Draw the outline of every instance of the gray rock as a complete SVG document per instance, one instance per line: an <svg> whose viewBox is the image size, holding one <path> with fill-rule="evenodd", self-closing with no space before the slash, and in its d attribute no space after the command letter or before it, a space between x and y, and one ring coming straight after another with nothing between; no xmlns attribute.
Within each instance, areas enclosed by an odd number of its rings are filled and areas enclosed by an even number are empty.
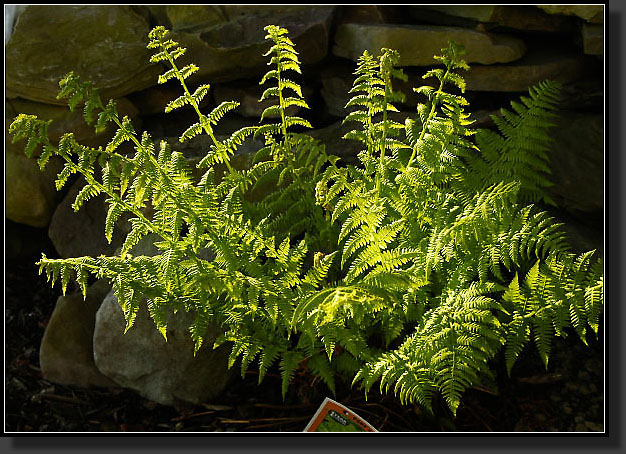
<svg viewBox="0 0 626 454"><path fill-rule="evenodd" d="M56 191L55 184L56 177L63 167L60 160L52 157L44 172L40 171L37 161L27 158L23 153L19 154L8 151L5 156L5 214L7 218L15 222L29 225L35 227L47 227L60 197Z"/></svg>
<svg viewBox="0 0 626 454"><path fill-rule="evenodd" d="M311 131L310 135L314 138L321 141L326 147L326 153L339 156L344 163L353 164L357 163L357 154L364 147L361 143L355 140L342 139L344 135L353 129L358 128L357 124L344 124L340 121L329 126Z"/></svg>
<svg viewBox="0 0 626 454"><path fill-rule="evenodd" d="M553 186L547 190L560 207L573 214L579 215L589 212L602 212L604 205L604 163L604 142L603 115L579 112L561 112L555 126L552 130L553 143L550 158Z"/></svg>
<svg viewBox="0 0 626 454"><path fill-rule="evenodd" d="M123 313L112 290L106 297L96 315L93 345L95 363L100 372L122 386L136 391L146 398L165 405L175 405L181 402L187 402L196 404L217 396L224 390L237 368L227 369L227 360L230 349L224 346L214 350L211 349L213 342L221 332L218 326L210 326L205 338L205 344L194 358L192 341L187 328L193 319L190 313L179 312L168 317L167 342L157 330L145 307L141 308L132 328L124 335L125 323ZM157 251L153 244L155 235L148 235L131 251L136 255L154 255Z"/></svg>
<svg viewBox="0 0 626 454"><path fill-rule="evenodd" d="M604 9L603 5L537 5L538 8L549 14L576 16L589 22L594 23L603 23L603 13Z"/></svg>
<svg viewBox="0 0 626 454"><path fill-rule="evenodd" d="M215 329L206 338L207 346L202 347L196 356L193 355L193 344L186 329L192 319L188 314L178 313L168 320L168 340L166 341L156 329L145 308L141 309L132 328L124 335L124 316L115 296L111 291L104 300L96 316L96 326L94 334L94 355L96 365L101 372L122 386L136 391L146 398L165 405L174 405L181 401L197 404L220 394L226 386L234 371L227 368L228 349L222 348L211 350L211 345L219 332Z"/></svg>
<svg viewBox="0 0 626 454"><path fill-rule="evenodd" d="M118 221L112 237L112 243L108 243L105 236L105 224L108 206L105 202L106 195L100 195L86 202L77 213L72 207L76 197L85 184L83 178L72 185L63 200L57 207L51 220L48 232L50 238L60 256L65 258L87 256L112 255L118 247L122 245L126 235L131 230L126 220L129 216L124 216Z"/></svg>
<svg viewBox="0 0 626 454"><path fill-rule="evenodd" d="M519 30L547 32L562 31L567 24L566 17L550 15L532 6L498 5L458 5L427 5L414 7L413 15L418 18L426 12L423 10L433 11L450 16L458 17L481 23L486 23Z"/></svg>
<svg viewBox="0 0 626 454"><path fill-rule="evenodd" d="M172 30L181 31L191 31L226 22L228 19L224 10L224 6L218 5L167 5L166 8L167 15L171 24Z"/></svg>
<svg viewBox="0 0 626 454"><path fill-rule="evenodd" d="M76 140L82 144L93 147L104 145L110 140L117 128L110 122L108 128L100 134L96 134L94 128L95 122L90 125L85 122L82 107L72 112L67 105L62 106L29 101L19 98L5 100L5 108L6 121L9 125L18 114L36 115L41 120L53 120L48 130L48 137L53 144L57 143L62 135L68 132L73 133ZM128 116L134 120L135 127L139 128L137 121L138 110L127 98L119 98L115 100L119 117ZM23 148L26 142L20 142L13 146Z"/></svg>
<svg viewBox="0 0 626 454"><path fill-rule="evenodd" d="M270 23L287 29L291 40L295 43L302 64L311 64L321 61L328 53L328 37L334 6L305 7L257 7L256 11L247 7L224 7L230 20L192 32L172 32L172 38L188 49L185 62L193 62L201 69L189 79L191 83L208 81L214 83L260 76L268 70L267 63L269 58L263 56L271 44L265 37L264 27Z"/></svg>
<svg viewBox="0 0 626 454"><path fill-rule="evenodd" d="M44 378L55 383L67 385L86 387L95 386L117 386L114 382L102 374L96 367L93 354L93 337L96 313L111 286L104 280L99 280L88 288L86 301L81 293L74 293L59 297L45 330L39 352L40 365Z"/></svg>
<svg viewBox="0 0 626 454"><path fill-rule="evenodd" d="M268 85L259 86L258 82L245 81L243 82L234 82L227 84L219 84L215 86L214 97L217 105L225 101L236 101L241 103L235 112L245 117L259 119L264 109L272 105L278 104L278 100L274 98L267 99L262 102L258 102L264 90L270 86ZM313 90L304 85L301 85L305 101L311 98ZM297 106L290 106L287 110L287 115L296 115L301 109Z"/></svg>
<svg viewBox="0 0 626 454"><path fill-rule="evenodd" d="M177 79L162 85L156 85L143 90L138 91L128 95L128 99L138 108L142 115L147 116L145 115L163 114L168 103L182 95L184 91ZM173 119L183 111L193 111L193 107L186 105L169 114L169 117ZM203 108L211 103L211 96L207 95L200 103L198 107Z"/></svg>
<svg viewBox="0 0 626 454"><path fill-rule="evenodd" d="M50 222L55 209L62 196L56 189L54 182L63 165L61 159L55 156L51 158L45 170L41 172L35 159L28 159L24 153L25 140L12 143L12 138L8 133L8 126L19 113L35 115L44 120L53 120L48 131L48 135L52 143L57 143L62 134L73 131L75 137L80 143L90 146L99 146L107 143L114 132L112 127L97 136L92 127L85 124L81 111L72 112L66 107L51 105L18 99L6 100L5 109L6 209L7 217L13 221L37 227L46 227ZM123 97L118 100L118 110L121 115L135 116L138 112L133 105Z"/></svg>
<svg viewBox="0 0 626 454"><path fill-rule="evenodd" d="M582 27L582 38L584 53L590 55L603 55L604 49L604 36L603 25L598 25L588 24L584 23Z"/></svg>
<svg viewBox="0 0 626 454"><path fill-rule="evenodd" d="M503 63L517 60L523 56L526 50L524 42L511 36L491 34L457 27L443 27L418 25L372 24L343 24L338 27L335 37L335 41L332 51L334 55L357 61L365 49L374 54L378 54L382 47L396 49L400 54L399 66L428 66L438 63L434 60L433 55L440 55L442 48L447 47L449 41L452 40L464 46L467 52L464 58L470 63L480 63L484 64Z"/></svg>
<svg viewBox="0 0 626 454"><path fill-rule="evenodd" d="M385 17L379 6L375 5L342 5L341 12L338 21L341 23L385 23Z"/></svg>
<svg viewBox="0 0 626 454"><path fill-rule="evenodd" d="M466 81L467 90L472 91L517 92L527 91L529 87L547 79L558 81L565 84L579 80L592 70L594 62L593 58L560 49L546 48L527 53L522 59L505 65L471 65L470 70L461 73Z"/></svg>
<svg viewBox="0 0 626 454"><path fill-rule="evenodd" d="M17 21L12 36L5 48L6 66L6 95L53 104L62 104L66 102L55 99L59 89L58 82L70 71L74 71L86 80L92 80L99 89L103 99L116 98L137 90L153 85L160 70L159 66L149 63L150 52L147 48L149 24L128 6L37 6L27 7Z"/></svg>
<svg viewBox="0 0 626 454"><path fill-rule="evenodd" d="M345 117L349 111L349 110L344 107L350 98L349 90L352 88L353 82L349 76L337 75L322 76L322 85L321 94L325 102L325 105L328 113L336 117Z"/></svg>

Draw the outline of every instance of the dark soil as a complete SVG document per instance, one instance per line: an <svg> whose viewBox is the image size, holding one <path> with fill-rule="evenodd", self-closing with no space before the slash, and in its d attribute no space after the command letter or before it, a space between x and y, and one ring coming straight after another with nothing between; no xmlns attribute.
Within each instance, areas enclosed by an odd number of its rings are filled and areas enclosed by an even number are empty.
<svg viewBox="0 0 626 454"><path fill-rule="evenodd" d="M373 392L365 399L362 391L350 388L349 383L338 383L336 396L331 396L323 384L304 372L296 377L284 401L281 396L279 375L269 373L261 385L257 385L257 376L252 371L243 379L236 380L221 397L201 405L173 408L154 403L129 390L114 388L76 388L51 383L42 376L39 366L39 347L46 325L60 291L49 287L34 265L43 250L50 257L56 255L44 230L9 226L15 230L7 235L5 254L5 422L5 432L164 432L173 431L196 432L226 431L277 432L301 432L325 397L331 397L357 412L380 431L389 432L523 432L604 432L604 375L602 342L592 341L588 348L574 335L556 341L548 372L543 368L532 345L523 353L510 378L500 372L496 391L483 389L470 389L465 394L456 419L452 419L443 402L435 402L435 414L430 416L414 405L401 405L390 395L381 396ZM497 357L493 365L502 373L502 363Z"/></svg>

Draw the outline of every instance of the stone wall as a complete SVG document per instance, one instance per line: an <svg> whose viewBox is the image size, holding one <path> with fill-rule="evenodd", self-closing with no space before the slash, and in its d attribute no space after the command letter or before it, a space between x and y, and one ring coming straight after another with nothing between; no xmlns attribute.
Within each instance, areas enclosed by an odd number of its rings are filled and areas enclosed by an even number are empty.
<svg viewBox="0 0 626 454"><path fill-rule="evenodd" d="M163 5L155 6L30 6L12 11L13 29L6 47L6 124L19 112L32 113L55 120L52 137L71 129L79 139L93 146L106 141L106 135L97 138L82 122L80 113L70 113L56 98L58 80L70 69L95 82L104 98L117 98L124 112L156 136L177 136L186 125L187 117L163 114L165 104L179 94L177 84L156 85L156 77L162 68L148 63L147 32L160 23L171 29L176 39L189 49L186 57L201 67L191 83L210 82L214 89L204 108L208 109L224 100L239 100L242 104L236 116L230 116L230 126L257 120L261 113L259 78L266 71L264 26L271 23L287 27L299 50L304 67L303 83L307 100L315 108L308 114L315 128L329 128L346 114L344 109L356 60L365 48L375 52L383 46L400 50L402 64L411 79L402 88L408 96L403 109L412 113L419 100L410 88L421 84L421 74L434 62L432 57L452 38L466 47L471 70L465 74L471 109L482 126L489 126L489 115L537 82L549 78L565 83L564 125L575 123L579 136L595 138L583 147L556 146L554 163L570 162L566 170L555 169L559 179L553 193L565 208L580 217L589 212L602 210L602 155L603 69L603 6L466 6L462 5L402 6L185 6ZM41 227L48 226L61 199L52 186L55 167L43 175L21 155L21 147L5 143L7 183L7 217L16 222ZM581 186L569 170L589 175L587 165L593 169L592 182ZM583 159L581 166L570 161ZM570 132L565 130L564 137L571 138Z"/></svg>
<svg viewBox="0 0 626 454"><path fill-rule="evenodd" d="M243 104L220 123L219 134L226 134L242 126L257 123L263 108L257 101L262 91L258 81L267 70L263 26L273 23L287 28L304 64L301 84L312 111L304 113L316 129L311 133L325 142L330 152L351 160L355 146L340 139L343 129L341 122L357 59L365 48L375 53L382 47L398 49L409 82L399 87L408 95L401 109L411 116L420 100L410 89L422 84L421 75L435 63L432 57L452 39L465 46L471 69L466 75L468 100L478 127L490 127L490 116L524 93L529 86L548 78L564 83L562 111L554 135L552 195L559 205L555 215L566 222L576 249L602 248L604 123L603 5L537 6L460 5L402 6L238 6L234 5L74 6L29 6L12 10L5 33L6 72L5 131L17 113L30 113L55 120L49 135L57 139L64 131L72 131L79 141L93 146L106 143L111 130L97 137L83 124L80 112L72 113L56 99L59 79L71 70L95 82L103 98L116 98L123 114L132 117L137 129L147 129L156 139L178 137L194 118L194 111L163 114L164 105L181 94L176 82L158 86L156 81L163 68L149 63L150 51L146 49L148 30L163 24L188 51L183 59L200 67L190 84L211 83L212 90L202 108L208 110L225 100L237 100ZM13 222L46 229L61 257L112 252L119 246L121 234L108 246L103 236L104 206L102 198L75 214L69 207L82 182L78 181L59 194L53 185L60 163L53 161L48 172L40 173L35 163L23 155L23 143L13 144L5 138L6 216ZM203 153L203 143L200 139L180 150L193 160ZM62 351L49 346L41 352ZM93 376L94 361L87 364ZM46 370L57 371L52 362ZM71 382L67 377L50 377ZM63 338L49 334L48 339Z"/></svg>

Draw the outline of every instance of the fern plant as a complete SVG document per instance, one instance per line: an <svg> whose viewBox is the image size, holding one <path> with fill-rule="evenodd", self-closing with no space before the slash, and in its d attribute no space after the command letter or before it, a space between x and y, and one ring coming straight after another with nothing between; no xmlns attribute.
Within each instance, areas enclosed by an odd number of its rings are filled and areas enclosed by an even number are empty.
<svg viewBox="0 0 626 454"><path fill-rule="evenodd" d="M432 396L440 392L455 415L464 390L490 380L492 373L488 363L503 349L509 374L523 348L532 338L546 367L554 335L564 336L571 326L585 343L587 328L597 335L603 284L601 260L592 262L593 251L579 256L571 253L559 224L545 212L524 202L545 200L548 133L560 85L548 81L530 89L530 98L522 98L524 105L513 103L516 114L503 110L503 119L495 119L499 132L471 131L464 96L447 92L447 85L464 91L464 81L458 70L467 68L460 46L451 43L437 59L444 66L427 72L424 78L435 76L440 82L437 89L425 85L414 90L426 96L427 102L418 106L418 117L405 122L405 141L393 142L393 154L385 161L386 137L383 109L382 135L373 136L377 109L368 107L346 117L360 121L362 129L346 136L359 140L368 148L359 155L362 168L328 169L318 184L318 198L341 227L339 238L342 278L333 286L310 299L300 313L303 319L316 313L317 330L336 313L355 323L343 325L350 330L349 340L356 338L372 348L359 350L357 358L365 362L353 380L362 383L366 391L378 381L382 392L392 390L404 402L417 402L429 409ZM383 49L377 63L366 53L359 62L353 91L362 91L364 73L375 83L389 74L389 51ZM380 325L384 341L376 344L365 326ZM354 96L347 106L375 104L370 96ZM381 148L379 165L371 166L371 149Z"/></svg>
<svg viewBox="0 0 626 454"><path fill-rule="evenodd" d="M251 126L240 129L223 141L217 140L213 129L223 116L238 106L237 102L223 102L206 116L199 108L200 99L211 89L207 83L192 91L185 80L198 69L193 63L179 68L176 62L185 52L161 26L151 31L148 47L155 50L151 62L167 62L171 68L158 78L160 83L177 78L184 93L165 108L169 112L187 105L193 108L199 119L180 136L181 143L205 132L213 142L198 167L206 170L198 182L193 181L186 160L163 141L156 145L147 133L136 134L129 118L119 118L113 100L104 105L92 84L71 73L60 82L60 97L69 98L69 107L75 110L82 102L86 121L93 122L97 115L96 130L100 131L110 121L119 127L107 147L93 148L80 145L70 132L63 136L58 145L51 143L47 135L48 122L29 115L19 115L9 128L15 140L29 137L26 153L32 157L36 146L44 148L38 160L42 169L51 155L59 155L66 163L56 183L59 190L73 174L81 174L87 182L73 203L76 211L89 199L103 193L109 206L104 233L110 242L116 220L125 212L131 213L131 229L118 256L51 259L44 256L38 263L53 283L60 278L64 293L73 274L85 294L89 275L109 279L126 317L126 330L131 328L143 299L158 330L167 337L166 315L181 310L195 313L195 320L189 328L197 349L201 348L209 321L221 323L225 333L216 343L231 342L230 367L240 357L243 374L250 362L259 356L259 380L274 362L279 361L283 371L285 392L290 378L312 344L306 341L294 346L289 339L291 314L300 294L316 291L328 268L328 259L303 266L307 253L312 263L314 250L308 254L307 238L297 238L303 228L293 229L294 219L300 220L308 205L315 206L314 185L310 181L329 158L319 144L288 132L295 123L306 125L306 121L286 116L285 109L292 103L306 104L301 98L282 98L282 91L288 88L301 95L298 85L281 77L287 69L299 69L295 51L284 50L286 30L268 26L268 38L276 41L270 52L276 52L270 63L278 66L263 79L268 81L274 73L278 79L276 91L265 91L264 98L276 93L281 101L275 108L284 121L278 126ZM266 135L268 146L258 151L256 164L248 170L235 170L229 160L242 142L255 133ZM161 252L154 257L134 256L131 249L149 232L161 238L155 244ZM267 179L278 175L278 190L255 201L250 197L261 178ZM293 210L287 209L289 199L295 197L290 191L308 200L308 204ZM132 157L119 153L118 148L124 142L132 142L136 151ZM227 174L217 182L215 168L222 163L228 168ZM206 261L205 250L210 250L216 258ZM95 164L101 165L101 178L96 178ZM276 140L274 134L283 132L282 140ZM287 175L281 166L287 163L289 171Z"/></svg>
<svg viewBox="0 0 626 454"><path fill-rule="evenodd" d="M104 233L109 241L119 216L129 212L131 228L118 256L42 259L37 263L53 283L60 279L63 293L74 276L85 296L89 275L110 280L130 330L140 306L145 303L157 329L167 338L167 314L181 310L196 314L189 330L196 349L202 348L208 323L220 323L223 333L214 345L230 344L229 368L239 361L242 375L256 362L260 381L272 365L281 369L283 397L297 369L306 367L334 391L336 376L360 384L367 393L375 383L401 400L430 408L433 395L441 394L454 414L466 389L489 381L493 374L489 361L501 353L510 374L524 346L532 341L547 368L552 339L573 330L585 342L589 329L597 335L603 300L602 262L592 259L593 252L573 255L557 222L532 202L551 202L544 190L548 185L549 129L558 98L559 85L548 81L530 89L529 95L494 119L499 131L472 130L464 92L462 48L452 42L436 59L442 64L424 75L437 78L440 86L415 88L427 99L404 124L394 120L404 95L393 90L393 79L408 79L396 66L398 53L384 48L377 57L366 51L359 59L345 121L357 125L344 139L360 141L359 166L345 166L303 131L312 127L306 119L288 114L288 107L309 108L294 77L301 72L298 54L285 28L267 26L269 70L259 83L265 87L260 99L274 102L262 112L261 124L242 128L220 141L213 130L223 116L237 108L238 102L224 102L205 115L199 105L211 88L208 83L191 90L186 80L199 68L176 63L186 53L162 26L150 31L148 47L155 52L151 60L170 67L157 81L179 80L183 94L168 104L167 113L188 105L198 118L180 137L181 142L206 133L212 142L198 166L205 173L195 182L184 156L163 142L155 143L148 133L137 134L129 118L119 116L113 101L104 104L92 84L71 73L60 82L60 98L66 98L72 111L82 105L85 118L99 132L112 122L118 129L106 147L81 146L69 132L54 145L47 136L48 121L20 114L9 128L14 140L27 139L25 152L44 168L51 156L59 156L65 163L56 183L59 190L75 173L87 182L74 201L75 211L91 198L104 194L108 207ZM240 144L252 136L266 139L249 169L237 170L229 162ZM146 234L156 234L159 253L152 257L133 255L133 248ZM118 151L124 141L135 147L132 156ZM221 177L215 167L224 164L227 172Z"/></svg>
<svg viewBox="0 0 626 454"><path fill-rule="evenodd" d="M303 97L301 86L289 74L301 74L300 63L297 52L286 29L271 25L266 27L266 38L274 43L265 55L271 57L268 63L273 68L261 78L260 85L273 85L264 90L258 102L272 99L275 103L265 108L261 116L261 122L267 121L256 129L255 137L263 135L266 145L256 153L254 161L267 163L262 177L252 190L250 199L256 202L248 206L248 214L254 220L268 219L266 230L268 234L283 238L288 235L293 239L306 233L310 247L327 251L334 246L331 226L324 217L322 209L317 205L314 193L318 176L326 165L335 165L338 158L327 155L323 146L306 134L294 132L294 128L312 128L310 122L301 117L289 115L287 111L291 107L310 109ZM263 194L263 188L272 187L271 194ZM264 197L259 201L259 195ZM277 122L270 121L277 118Z"/></svg>

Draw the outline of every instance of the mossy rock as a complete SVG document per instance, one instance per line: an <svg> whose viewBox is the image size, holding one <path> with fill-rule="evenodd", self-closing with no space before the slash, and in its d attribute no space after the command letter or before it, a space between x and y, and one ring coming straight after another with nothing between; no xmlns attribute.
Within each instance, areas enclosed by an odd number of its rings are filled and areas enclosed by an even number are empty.
<svg viewBox="0 0 626 454"><path fill-rule="evenodd" d="M397 66L427 66L438 63L434 60L433 55L439 55L442 48L446 47L449 41L454 41L462 45L467 52L464 58L468 63L479 63L483 64L504 63L518 60L526 53L526 45L522 40L506 35L488 33L457 27L430 26L420 25L370 24L343 24L337 29L334 46L332 51L334 55L357 61L365 49L377 54L382 47L396 49L400 54L400 60Z"/></svg>
<svg viewBox="0 0 626 454"><path fill-rule="evenodd" d="M155 84L161 67L149 63L150 51L146 48L149 23L129 6L45 6L38 5L27 7L17 21L12 35L5 48L6 66L6 97L18 97L51 104L64 104L66 100L57 100L58 83L68 72L73 71L85 80L91 80L98 87L103 98L116 98Z"/></svg>

